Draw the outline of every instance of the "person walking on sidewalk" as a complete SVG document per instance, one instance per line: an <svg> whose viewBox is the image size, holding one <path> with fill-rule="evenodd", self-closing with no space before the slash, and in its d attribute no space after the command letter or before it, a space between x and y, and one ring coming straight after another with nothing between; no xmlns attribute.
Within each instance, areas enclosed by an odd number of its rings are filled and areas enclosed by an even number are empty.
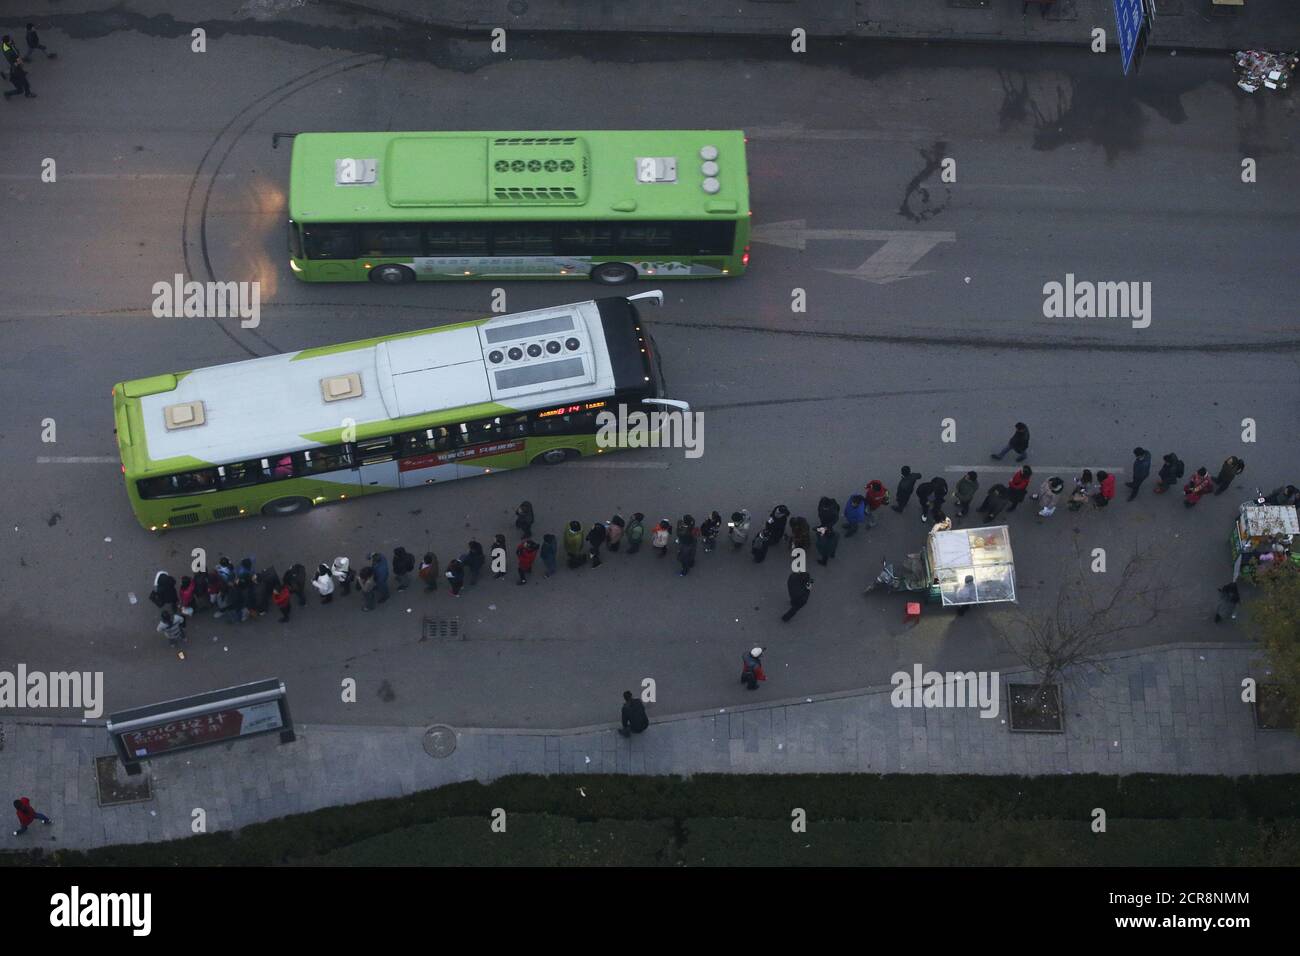
<svg viewBox="0 0 1300 956"><path fill-rule="evenodd" d="M518 585L523 585L527 583L527 576L531 571L539 550L538 544L530 538L524 538L516 548Z"/></svg>
<svg viewBox="0 0 1300 956"><path fill-rule="evenodd" d="M544 576L548 578L556 574L557 564L557 538L552 534L544 534L539 554L546 569Z"/></svg>
<svg viewBox="0 0 1300 956"><path fill-rule="evenodd" d="M1064 487L1064 482L1058 477L1052 477L1043 482L1037 494L1033 496L1041 505L1038 515L1044 518L1051 517L1054 513L1058 504L1060 495Z"/></svg>
<svg viewBox="0 0 1300 956"><path fill-rule="evenodd" d="M185 619L183 615L165 609L160 612L160 621L155 629L167 638L170 648L176 651L179 660L185 660L185 655L180 643L185 638Z"/></svg>
<svg viewBox="0 0 1300 956"><path fill-rule="evenodd" d="M516 508L515 526L523 539L531 538L532 527L535 522L534 509L530 502L525 500Z"/></svg>
<svg viewBox="0 0 1300 956"><path fill-rule="evenodd" d="M495 579L500 580L505 578L507 573L507 544L504 534L497 534L494 538L493 545L490 552L490 565Z"/></svg>
<svg viewBox="0 0 1300 956"><path fill-rule="evenodd" d="M652 547L656 550L660 558L666 557L668 552L668 548L671 538L671 525L667 518L663 518L656 526L651 536Z"/></svg>
<svg viewBox="0 0 1300 956"><path fill-rule="evenodd" d="M765 559L770 544L769 527L765 525L754 537L750 547L752 560L756 563L762 563Z"/></svg>
<svg viewBox="0 0 1300 956"><path fill-rule="evenodd" d="M1184 503L1187 508L1195 506L1204 495L1210 493L1214 486L1214 482L1205 467L1200 467L1184 486Z"/></svg>
<svg viewBox="0 0 1300 956"><path fill-rule="evenodd" d="M1026 465L1012 475L1008 482L1008 490L1007 497L1009 502L1007 512L1013 511L1026 497L1032 475L1032 469Z"/></svg>
<svg viewBox="0 0 1300 956"><path fill-rule="evenodd" d="M850 537L856 534L859 529L866 521L867 505L865 497L861 494L855 493L848 498L844 510L844 525L845 537Z"/></svg>
<svg viewBox="0 0 1300 956"><path fill-rule="evenodd" d="M291 615L292 601L292 594L282 579L273 590L271 596L273 604L280 612L279 623L288 623Z"/></svg>
<svg viewBox="0 0 1300 956"><path fill-rule="evenodd" d="M1114 476L1103 470L1099 470L1097 474L1098 490L1093 499L1096 508L1105 508L1114 497L1116 492L1116 480Z"/></svg>
<svg viewBox="0 0 1300 956"><path fill-rule="evenodd" d="M614 514L606 525L606 544L610 552L619 552L625 533L625 520L620 514Z"/></svg>
<svg viewBox="0 0 1300 956"><path fill-rule="evenodd" d="M893 510L900 513L904 511L916 484L920 479L921 475L913 473L909 466L904 465L901 469L899 482L896 489L895 502Z"/></svg>
<svg viewBox="0 0 1300 956"><path fill-rule="evenodd" d="M721 532L722 522L720 512L712 511L709 516L701 523L699 531L703 549L706 553L713 552L716 546L716 541Z"/></svg>
<svg viewBox="0 0 1300 956"><path fill-rule="evenodd" d="M645 536L644 519L644 514L636 511L632 516L631 521L626 530L626 535L628 542L627 554L633 554L639 552Z"/></svg>
<svg viewBox="0 0 1300 956"><path fill-rule="evenodd" d="M389 565L382 553L376 551L370 555L371 566L374 576L377 603L385 603L390 597L389 583L390 571Z"/></svg>
<svg viewBox="0 0 1300 956"><path fill-rule="evenodd" d="M677 538L677 555L680 566L679 576L686 577L695 564L697 543L693 525L683 529L679 524L679 534Z"/></svg>
<svg viewBox="0 0 1300 956"><path fill-rule="evenodd" d="M475 539L468 542L466 554L461 558L470 586L475 586L478 582L479 575L486 562L486 556L482 545ZM381 592L380 602L384 601L383 590ZM376 570L378 578L378 568Z"/></svg>
<svg viewBox="0 0 1300 956"><path fill-rule="evenodd" d="M1132 479L1124 484L1130 489L1130 494L1127 500L1131 501L1137 498L1142 483L1149 477L1152 461L1151 453L1143 448L1137 447L1133 449L1134 461L1132 468Z"/></svg>
<svg viewBox="0 0 1300 956"><path fill-rule="evenodd" d="M602 545L606 542L607 534L604 522L595 521L586 535L586 539L591 566L593 568L599 567L602 562L600 552Z"/></svg>
<svg viewBox="0 0 1300 956"><path fill-rule="evenodd" d="M328 566L322 563L318 565L317 573L312 582L313 586L320 596L322 605L331 603L335 587L333 577Z"/></svg>
<svg viewBox="0 0 1300 956"><path fill-rule="evenodd" d="M757 690L758 682L767 680L762 665L762 656L765 650L761 647L755 646L742 656L742 671L740 679L741 683L745 685L748 690Z"/></svg>
<svg viewBox="0 0 1300 956"><path fill-rule="evenodd" d="M391 567L394 581L398 592L406 590L409 584L409 579L415 568L415 558L403 547L399 546L394 549ZM504 543L503 535L497 537Z"/></svg>
<svg viewBox="0 0 1300 956"><path fill-rule="evenodd" d="M838 542L838 534L835 530L833 525L821 525L816 530L816 548L819 555L818 563L827 567L830 559L835 556Z"/></svg>
<svg viewBox="0 0 1300 956"><path fill-rule="evenodd" d="M439 576L439 562L434 552L430 551L424 554L417 575L424 584L426 593L437 591L437 584Z"/></svg>
<svg viewBox="0 0 1300 956"><path fill-rule="evenodd" d="M587 553L585 549L585 536L580 522L573 520L569 524L563 535L564 548L567 558L567 565L570 570L574 570L582 566L587 561Z"/></svg>
<svg viewBox="0 0 1300 956"><path fill-rule="evenodd" d="M789 622L809 601L813 580L807 571L793 572L787 578L787 588L790 606L780 619L784 622Z"/></svg>
<svg viewBox="0 0 1300 956"><path fill-rule="evenodd" d="M1159 470L1157 482L1153 490L1157 494L1163 494L1171 487L1177 484L1184 474L1185 465L1173 452L1163 455L1161 469Z"/></svg>
<svg viewBox="0 0 1300 956"><path fill-rule="evenodd" d="M1223 464L1215 480L1215 496L1221 494L1229 488L1236 477L1244 471L1245 466L1244 461L1234 456L1229 456Z"/></svg>
<svg viewBox="0 0 1300 956"><path fill-rule="evenodd" d="M979 507L983 524L990 524L1008 507L1008 490L1003 484L996 484L989 489L983 502Z"/></svg>
<svg viewBox="0 0 1300 956"><path fill-rule="evenodd" d="M996 460L1000 460L1010 451L1016 451L1016 462L1023 462L1026 458L1030 440L1030 434L1027 425L1022 422L1017 422L1014 427L1014 431L1004 447L998 452L992 453L990 457Z"/></svg>
<svg viewBox="0 0 1300 956"><path fill-rule="evenodd" d="M649 720L643 702L629 691L625 691L623 695L624 704L622 705L620 735L630 737L632 733L642 733L649 727Z"/></svg>
<svg viewBox="0 0 1300 956"><path fill-rule="evenodd" d="M358 587L362 598L363 612L375 610L377 586L373 566L367 565L360 570Z"/></svg>
<svg viewBox="0 0 1300 956"><path fill-rule="evenodd" d="M40 41L39 35L33 23L26 23L25 35L27 50L27 59L30 59L37 50L42 51L48 60L54 58L58 55L51 52Z"/></svg>
<svg viewBox="0 0 1300 956"><path fill-rule="evenodd" d="M336 593L342 596L349 596L356 579L356 574L350 566L350 559L345 556L336 556L331 565L331 573L335 581Z"/></svg>
<svg viewBox="0 0 1300 956"><path fill-rule="evenodd" d="M449 562L447 570L445 573L450 585L450 591L453 597L459 598L465 582L465 571L464 566L461 560L458 558Z"/></svg>
<svg viewBox="0 0 1300 956"><path fill-rule="evenodd" d="M19 828L12 832L15 837L23 835L31 825L38 820L44 825L49 825L53 822L51 818L35 809L32 805L28 797L21 797L13 801L13 806L18 820Z"/></svg>
<svg viewBox="0 0 1300 956"><path fill-rule="evenodd" d="M965 518L969 512L973 499L979 488L978 475L974 470L966 472L958 481L955 489L956 509L956 518L958 522Z"/></svg>
<svg viewBox="0 0 1300 956"><path fill-rule="evenodd" d="M1219 599L1214 618L1215 623L1220 623L1225 616L1234 621L1237 619L1239 603L1241 599L1237 584L1232 581L1218 589Z"/></svg>

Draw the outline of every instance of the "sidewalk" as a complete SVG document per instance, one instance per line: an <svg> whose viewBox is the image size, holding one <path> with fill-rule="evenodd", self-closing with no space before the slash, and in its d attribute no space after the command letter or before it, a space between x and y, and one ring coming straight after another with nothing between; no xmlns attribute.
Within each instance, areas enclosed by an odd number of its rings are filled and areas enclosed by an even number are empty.
<svg viewBox="0 0 1300 956"><path fill-rule="evenodd" d="M803 28L809 37L894 38L920 40L1087 45L1093 27L1105 28L1111 50L1118 51L1113 0L1057 0L1044 14L1032 3L1026 13L1022 0L436 0L327 0L326 7L387 14L407 22L459 30L483 31L500 28L528 31L790 37L791 29ZM1242 8L1214 7L1209 0L1157 0L1158 13L1150 44L1152 48L1222 50L1256 47L1291 50L1300 47L1300 21L1293 0L1248 0Z"/></svg>
<svg viewBox="0 0 1300 956"><path fill-rule="evenodd" d="M275 734L146 763L140 779L149 778L154 792L149 801L107 808L98 806L94 758L113 753L101 723L79 725L65 721L4 719L0 726L0 775L14 794L26 795L56 822L15 839L6 828L1 847L58 849L189 837L193 810L206 810L208 833L318 808L394 796L468 779L488 780L514 773L647 774L840 772L978 774L1152 773L1246 775L1300 772L1300 738L1288 731L1256 731L1250 706L1240 703L1240 680L1248 674L1259 677L1258 652L1248 645L1174 644L1110 656L1103 673L1090 669L1066 687L1066 731L1062 734L1010 733L1004 703L997 718L981 718L975 709L899 709L891 706L888 685L814 699L770 699L780 688L779 672L744 707L658 718L650 705L652 725L645 734L626 741L609 725L548 731L457 729L455 751L441 759L425 751L425 729L299 725L297 742L281 746Z"/></svg>

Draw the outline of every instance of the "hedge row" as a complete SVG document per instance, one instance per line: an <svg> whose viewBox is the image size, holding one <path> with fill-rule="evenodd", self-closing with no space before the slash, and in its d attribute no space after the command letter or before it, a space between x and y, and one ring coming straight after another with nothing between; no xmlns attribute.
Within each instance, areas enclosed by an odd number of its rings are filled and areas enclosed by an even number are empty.
<svg viewBox="0 0 1300 956"><path fill-rule="evenodd" d="M451 817L485 818L495 808L504 807L512 814L540 814L577 821L651 821L714 818L788 823L792 808L804 808L810 820L981 823L992 821L1088 821L1094 808L1103 808L1111 819L1252 821L1300 820L1300 775L1231 778L1212 776L1135 775L1126 777L1086 775L1036 777L908 775L717 775L690 778L629 776L511 776L486 784L470 781L396 798L320 810L243 828L237 836L225 832L158 844L113 846L87 851L59 851L54 860L75 865L271 865L318 856L380 835Z"/></svg>

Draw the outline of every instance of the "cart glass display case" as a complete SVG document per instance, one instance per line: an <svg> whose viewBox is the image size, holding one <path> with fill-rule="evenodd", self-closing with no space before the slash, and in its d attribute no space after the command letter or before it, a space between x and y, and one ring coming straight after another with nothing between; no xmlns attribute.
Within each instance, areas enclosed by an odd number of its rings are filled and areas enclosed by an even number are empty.
<svg viewBox="0 0 1300 956"><path fill-rule="evenodd" d="M957 606L1012 601L1016 600L1014 562L1007 526L997 526L931 532L926 547L927 568L932 583L930 599L945 606Z"/></svg>

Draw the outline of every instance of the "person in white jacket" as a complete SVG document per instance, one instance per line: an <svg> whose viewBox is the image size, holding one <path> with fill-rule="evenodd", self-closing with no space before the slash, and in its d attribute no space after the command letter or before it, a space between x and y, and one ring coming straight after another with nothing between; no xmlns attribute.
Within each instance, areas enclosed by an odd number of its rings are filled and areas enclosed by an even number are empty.
<svg viewBox="0 0 1300 956"><path fill-rule="evenodd" d="M331 568L331 573L340 596L349 596L356 574L350 569L350 560L345 556L338 556L333 561Z"/></svg>
<svg viewBox="0 0 1300 956"><path fill-rule="evenodd" d="M335 588L334 579L330 568L323 564L319 564L317 573L312 582L313 586L321 596L321 604L330 604Z"/></svg>

